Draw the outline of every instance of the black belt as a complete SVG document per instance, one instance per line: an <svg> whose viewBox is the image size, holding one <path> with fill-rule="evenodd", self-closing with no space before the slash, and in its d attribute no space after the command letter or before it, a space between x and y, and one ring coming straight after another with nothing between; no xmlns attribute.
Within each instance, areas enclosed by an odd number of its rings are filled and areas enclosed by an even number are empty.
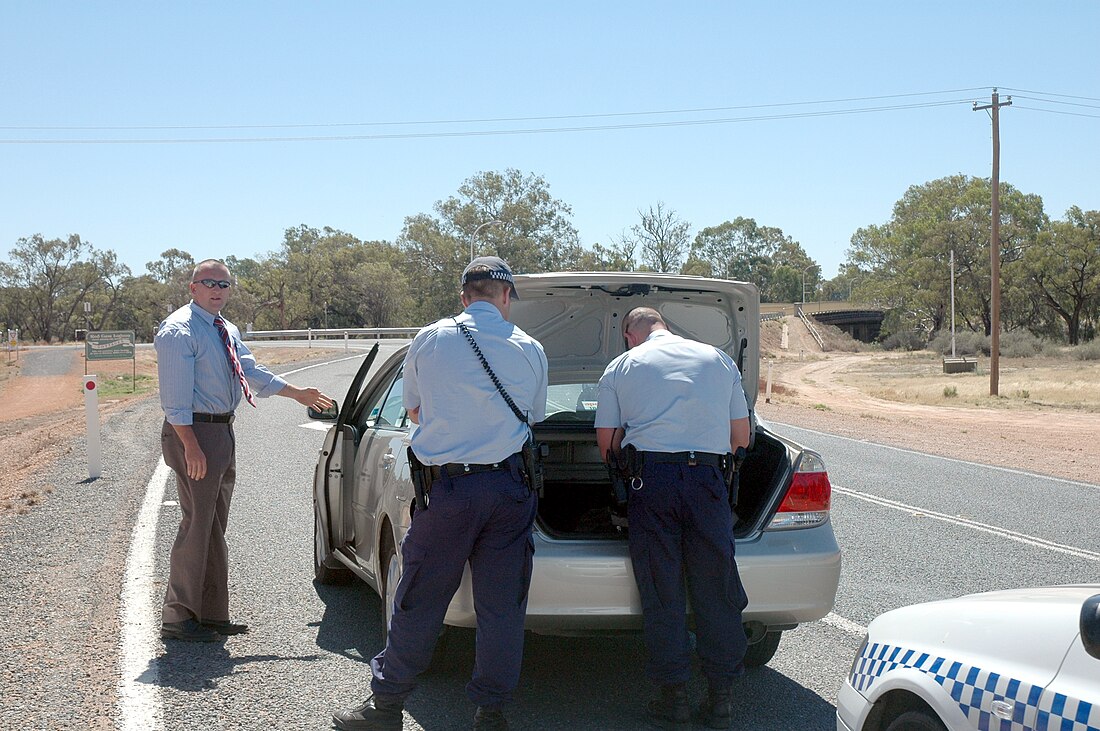
<svg viewBox="0 0 1100 731"><path fill-rule="evenodd" d="M646 463L662 463L685 464L692 466L701 465L715 467L721 469L725 469L725 461L728 455L690 451L671 453L644 451L640 453Z"/></svg>
<svg viewBox="0 0 1100 731"><path fill-rule="evenodd" d="M193 413L193 422L222 423L231 424L235 418L235 414L231 412L222 414L200 413Z"/></svg>
<svg viewBox="0 0 1100 731"><path fill-rule="evenodd" d="M437 480L444 474L452 478L471 474L507 470L511 469L509 462L513 457L517 457L518 453L502 461L491 464L474 464L452 463L441 465L428 465L427 469L433 482Z"/></svg>

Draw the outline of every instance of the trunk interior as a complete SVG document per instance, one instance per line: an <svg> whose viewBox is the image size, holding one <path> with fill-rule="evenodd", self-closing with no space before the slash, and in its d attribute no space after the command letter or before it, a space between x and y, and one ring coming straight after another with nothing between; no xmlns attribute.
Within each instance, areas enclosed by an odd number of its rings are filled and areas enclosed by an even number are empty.
<svg viewBox="0 0 1100 731"><path fill-rule="evenodd" d="M539 500L538 520L541 531L551 537L561 539L625 539L627 534L613 523L611 479L597 448L594 427L568 428L536 428L536 438L548 447L548 454L544 458L544 491ZM742 538L756 532L775 506L777 493L786 488L791 476L791 458L785 445L765 432L758 430L754 445L740 471L738 500L735 511L735 537Z"/></svg>

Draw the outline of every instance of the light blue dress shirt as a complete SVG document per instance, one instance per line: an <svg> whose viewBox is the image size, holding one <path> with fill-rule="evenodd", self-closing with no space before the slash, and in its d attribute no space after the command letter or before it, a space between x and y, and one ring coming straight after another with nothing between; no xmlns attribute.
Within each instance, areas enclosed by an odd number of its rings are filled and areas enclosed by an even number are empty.
<svg viewBox="0 0 1100 731"><path fill-rule="evenodd" d="M497 390L468 341L452 318L445 318L422 329L411 344L404 363L403 390L404 405L410 411L419 407L419 426L412 435L411 444L416 455L424 464L439 465L448 463L489 464L498 462L519 451L528 437L529 425L520 422ZM520 411L528 416L528 423L533 424L545 419L548 376L547 360L542 346L518 327L504 319L498 309L490 302L476 301L456 318L466 324L493 371Z"/></svg>
<svg viewBox="0 0 1100 731"><path fill-rule="evenodd" d="M214 323L215 316L192 302L167 317L160 325L154 340L157 355L160 399L167 421L174 425L192 425L192 413L228 413L234 411L244 396L241 385L232 370L225 347ZM259 363L241 339L239 329L223 317L227 329L235 345L238 358L254 396L268 397L282 390L288 384Z"/></svg>
<svg viewBox="0 0 1100 731"><path fill-rule="evenodd" d="M632 445L643 451L673 452L692 451L723 454L730 452L730 422L748 416L748 409L739 371L731 358L715 347L678 336L666 330L655 330L643 342L612 360L599 381L595 422L597 428L625 428L624 445Z"/></svg>

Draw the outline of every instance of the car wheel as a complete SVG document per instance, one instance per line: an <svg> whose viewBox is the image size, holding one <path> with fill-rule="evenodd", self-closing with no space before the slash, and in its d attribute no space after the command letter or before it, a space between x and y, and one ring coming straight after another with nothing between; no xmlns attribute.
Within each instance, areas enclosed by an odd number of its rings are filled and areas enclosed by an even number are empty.
<svg viewBox="0 0 1100 731"><path fill-rule="evenodd" d="M899 716L887 727L887 731L947 731L945 725L936 717L927 711L909 711Z"/></svg>
<svg viewBox="0 0 1100 731"><path fill-rule="evenodd" d="M776 652L781 640L782 631L768 631L762 639L755 643L749 645L745 654L744 663L745 667L756 667L763 666L772 659Z"/></svg>
<svg viewBox="0 0 1100 731"><path fill-rule="evenodd" d="M353 578L353 574L350 570L342 566L334 567L326 564L331 558L325 554L325 550L321 535L320 518L315 509L314 540L314 563L315 577L318 583L328 585L348 584Z"/></svg>
<svg viewBox="0 0 1100 731"><path fill-rule="evenodd" d="M380 554L380 566L382 577L382 596L384 608L384 617L383 638L387 640L390 623L392 618L396 593L402 570L400 558L397 554L392 534L387 531L383 536Z"/></svg>

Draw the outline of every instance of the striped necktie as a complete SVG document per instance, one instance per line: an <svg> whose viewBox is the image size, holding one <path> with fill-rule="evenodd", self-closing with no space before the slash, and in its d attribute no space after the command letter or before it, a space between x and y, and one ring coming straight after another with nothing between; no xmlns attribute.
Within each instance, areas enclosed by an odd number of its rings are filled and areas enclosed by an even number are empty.
<svg viewBox="0 0 1100 731"><path fill-rule="evenodd" d="M218 330L226 350L231 368L239 380L242 387L244 396L248 402L254 407L256 406L255 401L236 353L236 349L228 331L224 321L219 315L214 318L214 323Z"/></svg>

